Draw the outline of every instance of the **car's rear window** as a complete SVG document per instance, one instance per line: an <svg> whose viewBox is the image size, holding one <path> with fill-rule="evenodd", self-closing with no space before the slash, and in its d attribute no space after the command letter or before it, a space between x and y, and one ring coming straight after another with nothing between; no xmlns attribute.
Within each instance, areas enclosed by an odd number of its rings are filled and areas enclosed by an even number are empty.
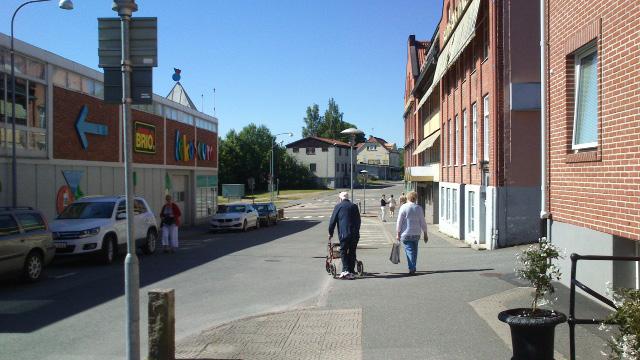
<svg viewBox="0 0 640 360"><path fill-rule="evenodd" d="M269 209L268 205L256 205L254 206L257 211L262 211L269 210Z"/></svg>
<svg viewBox="0 0 640 360"><path fill-rule="evenodd" d="M25 232L40 231L47 229L44 221L40 215L36 213L16 213L15 216Z"/></svg>
<svg viewBox="0 0 640 360"><path fill-rule="evenodd" d="M105 218L111 218L115 204L115 202L76 202L68 206L58 217L58 219L82 219Z"/></svg>
<svg viewBox="0 0 640 360"><path fill-rule="evenodd" d="M18 233L19 231L18 226L16 222L11 215L5 214L4 215L0 215L0 236L6 236Z"/></svg>

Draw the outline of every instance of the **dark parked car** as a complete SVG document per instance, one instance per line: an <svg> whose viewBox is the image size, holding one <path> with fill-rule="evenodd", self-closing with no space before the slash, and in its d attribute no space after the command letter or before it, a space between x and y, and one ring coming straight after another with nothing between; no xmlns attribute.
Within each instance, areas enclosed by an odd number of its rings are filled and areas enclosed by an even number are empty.
<svg viewBox="0 0 640 360"><path fill-rule="evenodd" d="M51 232L48 227L44 217L40 212L29 207L20 207L16 208L6 207L0 207L0 275L11 274L21 274L25 281L33 282L38 280L42 275L44 267L51 262L55 254L55 249Z"/></svg>
<svg viewBox="0 0 640 360"><path fill-rule="evenodd" d="M275 204L270 202L271 203L258 203L254 204L254 208L258 211L259 217L260 222L266 226L268 226L272 224L275 225L277 224L278 220L277 210Z"/></svg>

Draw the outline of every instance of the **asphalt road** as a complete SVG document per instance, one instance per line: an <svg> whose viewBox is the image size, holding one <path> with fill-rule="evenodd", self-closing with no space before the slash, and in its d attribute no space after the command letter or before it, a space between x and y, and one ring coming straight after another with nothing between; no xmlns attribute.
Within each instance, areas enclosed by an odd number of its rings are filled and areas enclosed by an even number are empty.
<svg viewBox="0 0 640 360"><path fill-rule="evenodd" d="M328 278L324 271L327 214L335 201L335 196L331 195L319 200L311 199L299 206L298 218L282 222L275 226L242 233L211 234L202 232L181 241L181 249L175 254L156 253L150 256L140 255L141 300L140 304L142 353L146 357L146 321L147 291L154 288L173 288L176 292L176 337L180 338L200 331L213 325L252 315L282 310L318 296ZM48 268L44 279L37 284L22 284L9 280L0 280L0 358L17 360L50 359L124 359L125 330L124 275L122 257L112 266L97 265L90 259L73 259L58 261Z"/></svg>

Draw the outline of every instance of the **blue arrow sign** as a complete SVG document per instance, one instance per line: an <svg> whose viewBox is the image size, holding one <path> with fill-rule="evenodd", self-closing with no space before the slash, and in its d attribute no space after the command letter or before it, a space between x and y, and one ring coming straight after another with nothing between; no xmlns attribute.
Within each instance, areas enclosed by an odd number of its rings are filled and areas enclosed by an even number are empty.
<svg viewBox="0 0 640 360"><path fill-rule="evenodd" d="M75 126L81 142L83 149L88 149L88 141L86 135L87 133L97 135L104 136L108 136L108 127L105 125L87 122L86 123L86 119L88 114L88 109L87 105L83 105L80 113L77 119Z"/></svg>

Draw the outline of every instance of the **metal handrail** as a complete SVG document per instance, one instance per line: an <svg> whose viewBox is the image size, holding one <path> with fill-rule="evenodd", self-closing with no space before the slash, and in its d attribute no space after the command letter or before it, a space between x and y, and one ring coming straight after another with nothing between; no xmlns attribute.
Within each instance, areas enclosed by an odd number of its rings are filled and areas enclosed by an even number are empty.
<svg viewBox="0 0 640 360"><path fill-rule="evenodd" d="M576 279L577 262L580 260L605 261L633 261L640 262L640 257L616 256L588 255L581 255L574 253L570 254L571 264L570 302L570 309L568 321L567 320L570 330L570 360L575 360L575 324L583 324L598 325L606 320L590 319L579 319L575 318L575 287L577 286L591 296L614 309L618 309L613 302Z"/></svg>

